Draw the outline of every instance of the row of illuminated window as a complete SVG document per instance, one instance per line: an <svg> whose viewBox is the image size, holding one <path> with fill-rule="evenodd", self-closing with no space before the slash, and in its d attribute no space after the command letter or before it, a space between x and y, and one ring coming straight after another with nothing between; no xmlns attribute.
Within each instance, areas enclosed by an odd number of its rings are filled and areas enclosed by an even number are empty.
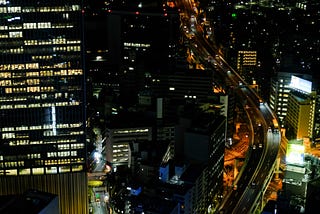
<svg viewBox="0 0 320 214"><path fill-rule="evenodd" d="M53 47L53 51L58 52L66 52L64 51L71 52L78 52L82 49L81 48L80 46L68 46L66 47ZM19 48L0 49L0 53L7 53L20 54L24 53L24 49L25 50L23 47L19 47ZM40 59L51 59L52 57L53 56L49 56L45 57L41 57ZM35 60L38 58L32 58Z"/></svg>
<svg viewBox="0 0 320 214"><path fill-rule="evenodd" d="M256 65L256 61L252 60L252 61L247 60L245 61L244 61L240 63L240 61L237 66L237 67L244 66Z"/></svg>
<svg viewBox="0 0 320 214"><path fill-rule="evenodd" d="M52 165L65 164L78 163L82 163L84 162L84 158L72 158L68 159L59 159L45 160L45 165Z"/></svg>
<svg viewBox="0 0 320 214"><path fill-rule="evenodd" d="M78 158L74 159L59 159L59 163L70 163L70 161L73 162L83 162L84 158ZM34 153L30 154L26 154L28 155L24 157L26 158L31 159L37 159L41 158L41 154L39 153ZM56 160L46 160L47 163L55 163L57 164ZM0 155L0 161L4 161L4 156L2 155ZM12 158L6 158L6 160L13 160ZM76 152L77 151L73 151L71 152ZM71 153L73 154L75 153ZM15 161L11 161L13 162Z"/></svg>
<svg viewBox="0 0 320 214"><path fill-rule="evenodd" d="M289 97L289 94L287 93L281 94L283 93L279 93L279 96L282 97Z"/></svg>
<svg viewBox="0 0 320 214"><path fill-rule="evenodd" d="M238 51L238 53L247 54L255 54L258 52L256 51Z"/></svg>
<svg viewBox="0 0 320 214"><path fill-rule="evenodd" d="M0 70L17 70L34 69L39 69L39 63L26 63L22 64L4 64L0 65Z"/></svg>
<svg viewBox="0 0 320 214"><path fill-rule="evenodd" d="M6 139L15 138L15 133L2 133L2 139Z"/></svg>
<svg viewBox="0 0 320 214"><path fill-rule="evenodd" d="M49 161L51 160L46 160L45 163L46 166L57 165L59 164L62 165L78 162L78 163L82 163L81 159L79 158L71 160L70 159L66 159L52 160L53 162ZM8 162L0 162L0 168L6 168L19 167L24 166L24 161L20 161L14 162L15 161L12 161ZM44 172L44 168L32 168L33 174L39 174L35 171L38 170L42 172L42 173ZM26 172L20 172L20 174L30 174L30 169L26 169L25 168ZM35 161L39 164L37 165L42 165L42 161Z"/></svg>
<svg viewBox="0 0 320 214"><path fill-rule="evenodd" d="M57 174L59 169L59 173L66 173L72 171L72 172L83 171L83 165L72 165L72 169L69 168L71 167L57 167L53 166L47 167L38 168L40 167L29 169L31 168L22 169L20 168L19 170L15 169L8 169L0 171L0 173L5 174L10 176L25 175L29 175L32 173L33 175L50 174Z"/></svg>
<svg viewBox="0 0 320 214"><path fill-rule="evenodd" d="M21 79L23 80L20 79L16 80L0 80L0 86L23 86L27 84L28 85L39 85L40 83L40 79L25 79L27 80Z"/></svg>
<svg viewBox="0 0 320 214"><path fill-rule="evenodd" d="M278 102L282 102L280 101L284 102L288 102L288 99L286 99L278 98Z"/></svg>
<svg viewBox="0 0 320 214"><path fill-rule="evenodd" d="M56 136L57 134L55 130L55 129L51 130L47 130L43 132L43 135L46 136ZM69 132L68 135L81 135L85 132L81 131L72 131L74 132ZM66 133L63 133L63 135L66 135Z"/></svg>
<svg viewBox="0 0 320 214"><path fill-rule="evenodd" d="M38 100L42 99L43 100L49 98L56 98L54 99L61 98L69 98L68 94L67 92L63 93L59 92L58 93L50 94L50 96L49 96L46 94L42 94L38 96L39 95L33 95L33 94L29 96L20 97L15 96L9 97L0 97L0 102L5 102L22 101L26 101L28 97L28 99ZM32 103L34 104L29 104L29 107L41 107L40 103Z"/></svg>
<svg viewBox="0 0 320 214"><path fill-rule="evenodd" d="M56 136L57 134L56 130L47 130L43 132L43 136Z"/></svg>
<svg viewBox="0 0 320 214"><path fill-rule="evenodd" d="M9 38L22 38L23 36L23 35L22 31L12 31L10 32L9 33Z"/></svg>
<svg viewBox="0 0 320 214"><path fill-rule="evenodd" d="M51 28L52 24L51 26L51 22L40 22L36 23L23 23L23 26L21 25L20 24L21 28L26 29L40 29L47 28Z"/></svg>
<svg viewBox="0 0 320 214"><path fill-rule="evenodd" d="M277 92L280 92L289 93L291 90L287 88L281 88L277 90L279 91Z"/></svg>
<svg viewBox="0 0 320 214"><path fill-rule="evenodd" d="M9 88L11 87L5 88L5 93L24 93L41 92L51 92L55 91L54 87L50 86L52 87L45 87L33 86L29 86L31 87L15 88Z"/></svg>
<svg viewBox="0 0 320 214"><path fill-rule="evenodd" d="M276 110L286 112L287 110L287 108L284 108L278 107L278 109Z"/></svg>
<svg viewBox="0 0 320 214"><path fill-rule="evenodd" d="M113 160L115 158L128 157L128 153L123 154L125 153L123 153L119 154L118 152L117 154L113 154Z"/></svg>
<svg viewBox="0 0 320 214"><path fill-rule="evenodd" d="M71 23L57 23L43 22L41 23L24 23L28 25L23 25L19 24L13 25L7 26L9 25L1 25L0 27L0 31L17 30L37 29L49 29L64 28L62 29L68 28L72 28L75 26ZM13 38L18 38L22 37L22 31L12 31L8 33L10 34L2 34L4 38L8 38L6 37ZM14 33L17 32L17 34ZM7 35L7 37L4 36Z"/></svg>
<svg viewBox="0 0 320 214"><path fill-rule="evenodd" d="M0 33L0 38L9 38L9 35L6 33Z"/></svg>
<svg viewBox="0 0 320 214"><path fill-rule="evenodd" d="M128 160L128 158L123 158L119 159L115 158L114 157L113 162L127 162Z"/></svg>
<svg viewBox="0 0 320 214"><path fill-rule="evenodd" d="M28 159L37 159L41 158L41 154L39 153L33 154L35 153L31 154L27 154Z"/></svg>
<svg viewBox="0 0 320 214"><path fill-rule="evenodd" d="M53 47L53 51L57 51L57 52L61 51L65 51L69 52L74 51L81 51L81 47L79 46L70 46L64 47L66 46L59 46L61 47L57 46L59 47Z"/></svg>
<svg viewBox="0 0 320 214"><path fill-rule="evenodd" d="M11 141L9 142L9 146L16 146L25 145L29 145L29 140L14 140L16 141Z"/></svg>
<svg viewBox="0 0 320 214"><path fill-rule="evenodd" d="M113 149L118 148L128 147L128 145L126 144L119 144L117 145L113 145Z"/></svg>
<svg viewBox="0 0 320 214"><path fill-rule="evenodd" d="M10 131L17 131L34 130L49 129L53 128L53 125L51 124L43 124L45 125L33 126L29 126L11 127L4 127L0 130L3 132ZM79 123L75 123L71 124L56 124L56 127L59 128L76 128L81 126L83 124Z"/></svg>
<svg viewBox="0 0 320 214"><path fill-rule="evenodd" d="M78 143L74 144L59 144L58 147L59 150L63 150L74 149L80 149L84 148L84 144L82 143Z"/></svg>
<svg viewBox="0 0 320 214"><path fill-rule="evenodd" d="M6 7L0 7L0 13L21 13L22 11L20 6L11 6ZM1 3L5 0L1 0L0 3L1 6L3 4ZM5 2L4 5L6 4Z"/></svg>
<svg viewBox="0 0 320 214"><path fill-rule="evenodd" d="M28 72L24 73L6 72L0 72L0 79L5 79L18 77L22 76L23 77L30 77L49 76L65 76L70 75L68 76L77 75L81 75L83 74L83 70L81 69L70 69L66 70L61 70L55 71L51 70L39 71ZM28 82L26 83L30 84ZM8 82L3 82L6 83ZM2 83L1 85L3 86ZM25 80L27 81L29 80Z"/></svg>
<svg viewBox="0 0 320 214"><path fill-rule="evenodd" d="M24 161L11 161L9 162L3 162L5 163L0 162L0 168L2 168L7 167L5 168L15 167L24 166Z"/></svg>
<svg viewBox="0 0 320 214"><path fill-rule="evenodd" d="M41 56L32 56L32 60L49 60L53 58L53 56L51 55L41 55L43 56L39 55Z"/></svg>
<svg viewBox="0 0 320 214"><path fill-rule="evenodd" d="M77 151L62 151L58 152L49 152L47 153L47 157L64 157L73 156L77 156Z"/></svg>
<svg viewBox="0 0 320 214"><path fill-rule="evenodd" d="M68 40L64 38L55 38L57 39L45 40L26 40L24 41L24 45L50 45L55 44L53 45L58 44L78 44L82 42L79 40Z"/></svg>
<svg viewBox="0 0 320 214"><path fill-rule="evenodd" d="M241 62L239 62L239 64L243 63L242 64L252 63L256 63L256 60L254 59L246 59Z"/></svg>
<svg viewBox="0 0 320 214"><path fill-rule="evenodd" d="M249 60L256 60L257 59L256 55L243 55L242 57L238 56L238 62Z"/></svg>
<svg viewBox="0 0 320 214"><path fill-rule="evenodd" d="M31 141L27 139L22 139L24 140L12 140L9 142L9 146L13 146L28 145L35 145L48 144L65 143L67 142L52 141L54 142L48 141L50 142L46 141L45 142L43 141ZM84 144L78 144L71 148L74 149L84 148ZM74 142L76 142L76 140L71 141ZM72 143L71 145L73 145Z"/></svg>
<svg viewBox="0 0 320 214"><path fill-rule="evenodd" d="M23 47L20 47L16 48L4 49L0 50L0 52L5 53L7 53L20 54L24 53L24 51Z"/></svg>
<svg viewBox="0 0 320 214"><path fill-rule="evenodd" d="M45 107L62 106L76 106L80 105L80 102L76 101L72 101L68 102L64 102L46 103L33 104L21 105L0 105L0 109L9 109L26 108L34 108Z"/></svg>
<svg viewBox="0 0 320 214"><path fill-rule="evenodd" d="M132 43L124 42L124 46L127 47L150 47L150 44L135 43Z"/></svg>
<svg viewBox="0 0 320 214"><path fill-rule="evenodd" d="M119 153L120 151L120 153L124 152L128 152L130 150L128 149L123 149L119 150L121 149L117 149L112 151L114 152L112 153Z"/></svg>
<svg viewBox="0 0 320 214"><path fill-rule="evenodd" d="M143 129L139 129L125 130L120 130L114 131L114 134L122 134L137 133L144 133L149 131L149 129L147 128Z"/></svg>
<svg viewBox="0 0 320 214"><path fill-rule="evenodd" d="M52 22L40 22L34 23L36 22L30 22L32 23L27 23L11 25L7 26L9 25L2 26L0 29L3 30L14 30L31 29L37 29L52 28L51 23ZM1 11L1 7L0 9ZM17 19L19 19L18 17Z"/></svg>
<svg viewBox="0 0 320 214"><path fill-rule="evenodd" d="M81 126L81 123L77 123L73 124L56 124L56 128L76 128ZM53 128L53 125L51 124L50 124L43 125L43 128L49 128L49 129Z"/></svg>
<svg viewBox="0 0 320 214"><path fill-rule="evenodd" d="M70 67L71 63L69 62L64 62L62 63L57 63L51 66L47 65L41 66L39 68L39 63L35 63L17 64L4 64L0 65L0 71L3 70L20 70L37 69L42 69L59 68L65 68Z"/></svg>
<svg viewBox="0 0 320 214"><path fill-rule="evenodd" d="M75 11L79 11L80 9L80 5L73 5L69 6L65 5L67 6L61 6L43 7L30 7L12 6L0 7L0 13L24 13L43 12L60 12ZM5 5L9 2L6 0L0 0L0 5Z"/></svg>
<svg viewBox="0 0 320 214"><path fill-rule="evenodd" d="M74 131L69 133L71 134L69 135L80 135L84 134L84 131Z"/></svg>
<svg viewBox="0 0 320 214"><path fill-rule="evenodd" d="M255 66L256 64L257 63L253 63L245 62L247 63L243 63L242 66Z"/></svg>

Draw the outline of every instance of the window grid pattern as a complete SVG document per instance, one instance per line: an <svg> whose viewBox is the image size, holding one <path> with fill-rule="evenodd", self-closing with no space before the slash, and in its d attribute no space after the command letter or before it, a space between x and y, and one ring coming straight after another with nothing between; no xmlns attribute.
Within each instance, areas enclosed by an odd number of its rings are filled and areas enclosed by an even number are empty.
<svg viewBox="0 0 320 214"><path fill-rule="evenodd" d="M85 159L84 112L84 75L82 61L82 28L81 24L82 14L80 0L66 1L58 0L54 1L16 0L8 1L0 0L0 63L0 175L49 174L61 173L84 170Z"/></svg>

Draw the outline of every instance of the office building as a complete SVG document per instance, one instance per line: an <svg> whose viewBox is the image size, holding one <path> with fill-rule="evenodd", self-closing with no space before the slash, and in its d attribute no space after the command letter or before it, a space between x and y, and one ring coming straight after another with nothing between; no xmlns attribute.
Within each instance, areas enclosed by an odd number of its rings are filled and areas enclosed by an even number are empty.
<svg viewBox="0 0 320 214"><path fill-rule="evenodd" d="M307 80L311 79L311 76L306 74L293 73L285 72L278 72L276 76L272 78L271 82L270 93L269 104L271 109L274 111L278 118L279 122L283 128L283 121L287 114L288 108L288 99L291 89L290 85L292 77L293 76L300 77Z"/></svg>
<svg viewBox="0 0 320 214"><path fill-rule="evenodd" d="M217 208L223 189L223 178L224 156L224 151L226 139L226 118L221 115L210 115L210 113L198 112L200 114L195 114L197 119L190 121L186 119L182 120L179 128L177 128L176 149L183 147L183 154L185 163L197 163L196 166L192 164L190 165L187 164L180 177L176 172L174 176L171 176L171 180L179 180L178 184L189 188L185 195L181 195L184 199L185 211L187 213L205 213L209 208L213 210ZM180 140L183 145L184 146L178 146ZM188 112L186 112L186 117L188 117ZM160 169L164 171L163 168Z"/></svg>
<svg viewBox="0 0 320 214"><path fill-rule="evenodd" d="M313 132L312 141L315 145L316 144L320 142L320 100L319 89L317 92L315 104L315 116Z"/></svg>
<svg viewBox="0 0 320 214"><path fill-rule="evenodd" d="M249 82L251 82L252 77L255 76L256 71L257 67L257 51L241 50L242 51L238 51L237 62L237 69L240 75L244 77Z"/></svg>
<svg viewBox="0 0 320 214"><path fill-rule="evenodd" d="M316 95L315 97L315 92L312 92L312 82L303 79L296 76L292 76L291 79L290 86L291 90L288 99L288 107L287 114L285 120L286 135L288 139L312 139L314 126Z"/></svg>
<svg viewBox="0 0 320 214"><path fill-rule="evenodd" d="M83 57L82 51L83 31L82 21L83 17L82 8L82 1L38 1L32 0L28 1L14 0L10 1L0 0L0 11L1 15L0 34L0 122L0 194L22 193L28 188L33 188L58 195L59 201L60 213L87 213L87 188L85 168L86 156L85 133L85 95Z"/></svg>
<svg viewBox="0 0 320 214"><path fill-rule="evenodd" d="M307 153L305 145L302 140L290 140L287 145L286 156L286 167L284 173L284 177L282 181L282 192L280 193L280 197L278 197L278 203L279 213L317 213L315 207L317 207L314 203L320 200L316 196L319 192L319 159L317 156Z"/></svg>
<svg viewBox="0 0 320 214"><path fill-rule="evenodd" d="M114 166L124 165L130 167L132 162L132 151L138 151L138 148L133 147L135 146L139 147L139 142L143 141L147 141L151 142L152 138L152 128L147 126L132 126L134 127L120 125L122 126L114 126L110 127L105 130L105 146L106 160Z"/></svg>

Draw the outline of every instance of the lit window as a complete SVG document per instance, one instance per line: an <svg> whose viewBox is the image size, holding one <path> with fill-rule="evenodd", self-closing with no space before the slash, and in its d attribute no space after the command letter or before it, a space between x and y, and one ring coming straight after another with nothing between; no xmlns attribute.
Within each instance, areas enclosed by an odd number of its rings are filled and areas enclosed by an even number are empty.
<svg viewBox="0 0 320 214"><path fill-rule="evenodd" d="M27 87L27 92L40 92L40 87Z"/></svg>
<svg viewBox="0 0 320 214"><path fill-rule="evenodd" d="M7 30L8 28L8 26L0 26L0 30Z"/></svg>
<svg viewBox="0 0 320 214"><path fill-rule="evenodd" d="M51 23L49 22L39 22L41 23L37 23L37 28L40 29L47 28L51 28Z"/></svg>
<svg viewBox="0 0 320 214"><path fill-rule="evenodd" d="M9 32L9 37L12 38L21 38L22 36L22 31L12 31L14 32Z"/></svg>
<svg viewBox="0 0 320 214"><path fill-rule="evenodd" d="M6 139L15 138L15 133L2 133L2 139Z"/></svg>
<svg viewBox="0 0 320 214"><path fill-rule="evenodd" d="M81 69L72 69L68 70L68 75L81 75L83 73Z"/></svg>
<svg viewBox="0 0 320 214"><path fill-rule="evenodd" d="M64 13L63 16L63 18L68 20L69 18L69 14L68 13Z"/></svg>
<svg viewBox="0 0 320 214"><path fill-rule="evenodd" d="M7 7L8 13L21 13L21 7Z"/></svg>
<svg viewBox="0 0 320 214"><path fill-rule="evenodd" d="M7 13L7 8L5 7L0 7L0 13ZM1 4L2 0L0 0L0 5L3 5Z"/></svg>

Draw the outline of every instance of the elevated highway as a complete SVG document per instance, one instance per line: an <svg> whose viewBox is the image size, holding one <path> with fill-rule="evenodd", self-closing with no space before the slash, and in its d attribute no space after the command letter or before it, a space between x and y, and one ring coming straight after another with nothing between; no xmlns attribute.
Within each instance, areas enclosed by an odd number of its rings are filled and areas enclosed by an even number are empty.
<svg viewBox="0 0 320 214"><path fill-rule="evenodd" d="M244 165L241 169L234 184L234 188L223 200L218 211L220 213L253 213L261 204L265 191L273 176L275 169L275 164L281 140L281 134L278 125L276 115L272 112L267 103L263 102L261 98L225 60L211 41L208 41L203 32L201 24L193 20L194 29L193 34L194 34L192 43L190 43L190 48L194 50L193 53L197 55L197 59L203 62L206 67L220 74L228 82L229 86L234 89L236 94L243 101L242 106L248 117L248 127L250 127L251 138L250 147ZM197 16L193 9L193 2L189 0L176 0L176 3L179 8L182 22L186 22L192 17ZM181 23L187 26L190 23Z"/></svg>

